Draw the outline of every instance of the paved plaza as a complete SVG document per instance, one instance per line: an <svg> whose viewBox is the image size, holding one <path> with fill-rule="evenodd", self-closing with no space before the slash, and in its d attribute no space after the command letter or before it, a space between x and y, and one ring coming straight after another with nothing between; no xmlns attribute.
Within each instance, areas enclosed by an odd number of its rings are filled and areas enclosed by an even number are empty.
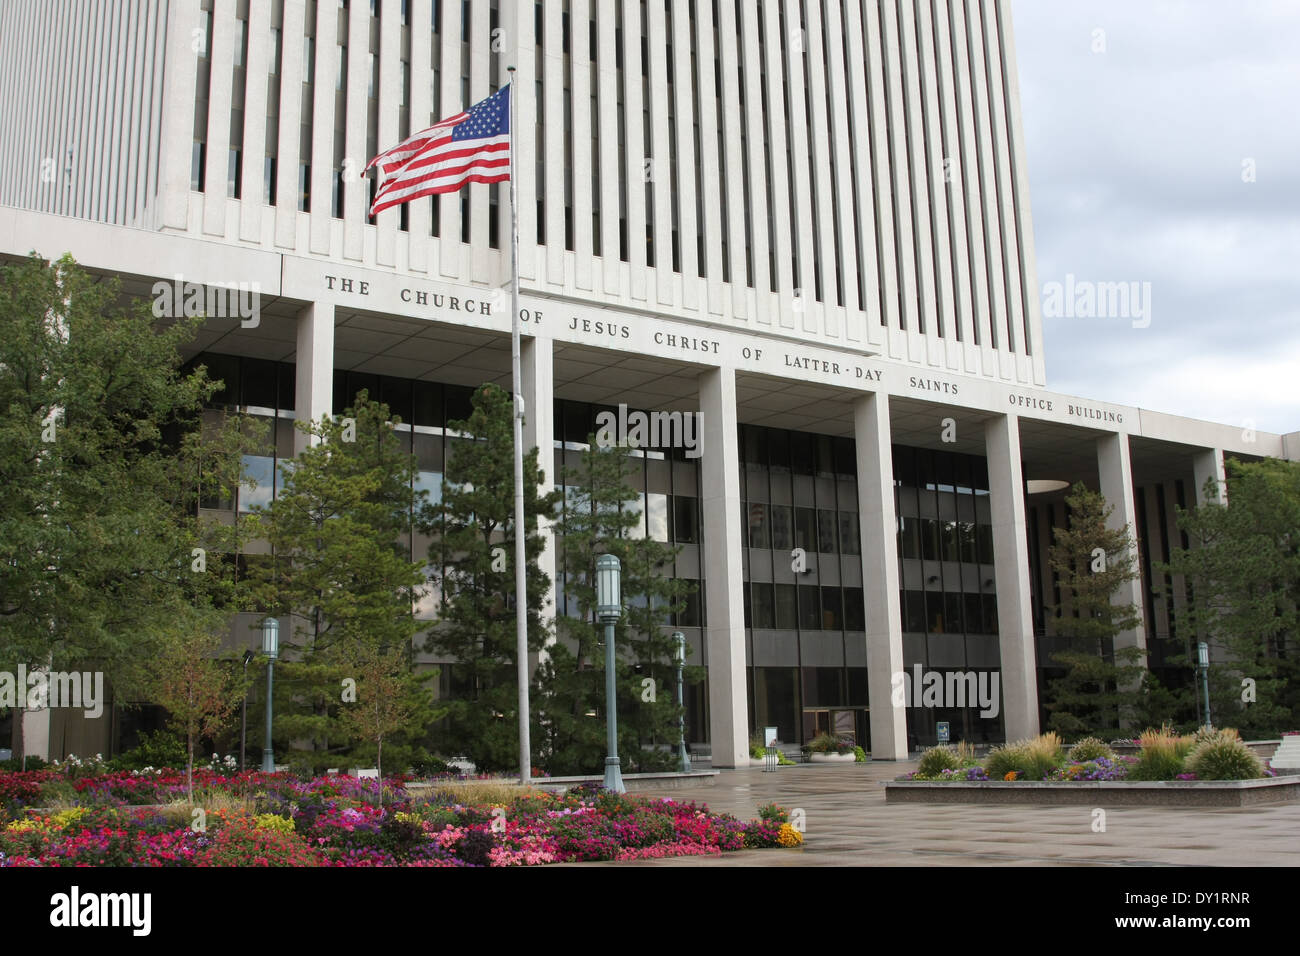
<svg viewBox="0 0 1300 956"><path fill-rule="evenodd" d="M786 808L802 808L806 816L806 843L802 849L748 851L715 857L654 860L620 865L763 866L903 865L922 866L1128 865L1133 866L1300 866L1300 803L1248 809L1106 808L1105 832L1093 832L1093 808L908 804L885 804L883 782L915 768L915 763L880 762L848 765L795 765L767 773L758 768L721 772L716 786L690 790L645 791L652 795L694 800L745 819L755 818L759 806L773 801Z"/></svg>

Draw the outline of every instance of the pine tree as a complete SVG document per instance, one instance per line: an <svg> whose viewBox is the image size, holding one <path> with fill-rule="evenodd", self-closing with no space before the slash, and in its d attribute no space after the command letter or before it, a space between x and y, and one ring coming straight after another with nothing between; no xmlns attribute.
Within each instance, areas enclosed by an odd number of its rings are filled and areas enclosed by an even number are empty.
<svg viewBox="0 0 1300 956"><path fill-rule="evenodd" d="M1146 686L1142 649L1114 647L1116 635L1142 623L1135 604L1113 604L1112 597L1120 587L1138 578L1132 555L1133 543L1129 528L1115 529L1106 525L1114 506L1108 506L1104 496L1077 482L1066 499L1069 510L1069 528L1054 528L1055 540L1049 550L1049 565L1056 574L1062 601L1054 606L1056 633L1065 640L1068 649L1054 655L1053 660L1067 669L1063 677L1050 680L1047 705L1050 728L1065 734L1114 731L1136 717Z"/></svg>
<svg viewBox="0 0 1300 956"><path fill-rule="evenodd" d="M601 447L591 435L577 468L564 471L565 508L556 526L570 614L557 617L557 639L538 675L543 697L536 738L545 742L544 761L549 772L559 775L598 772L606 757L604 625L595 620L595 566L599 554L617 555L622 567L621 591L626 612L615 627L620 758L624 767L634 771L659 770L674 766L679 714L675 698L674 641L664 628L670 613L681 611L690 584L665 575L678 551L643 534L637 492L629 481L637 468L626 447ZM687 675L692 682L701 678L701 668L689 668Z"/></svg>
<svg viewBox="0 0 1300 956"><path fill-rule="evenodd" d="M516 769L519 765L517 639L515 597L515 534L512 398L496 385L485 384L472 395L472 412L467 420L449 422L449 427L467 437L449 446L442 505L425 516L424 531L436 537L430 549L430 561L440 568L443 606L437 626L430 632L429 644L458 663L452 665L470 691L467 697L446 701L448 721L439 738L448 754L464 754L480 771ZM551 516L560 493L538 493L542 477L535 448L524 458L525 532L528 649L534 654L545 645L548 633L541 613L550 581L537 562L545 544L537 529L538 516Z"/></svg>
<svg viewBox="0 0 1300 956"><path fill-rule="evenodd" d="M1211 716L1215 723L1262 736L1294 729L1300 718L1300 623L1296 610L1300 589L1300 463L1269 459L1255 463L1227 462L1228 505L1218 504L1215 480L1206 483L1206 504L1178 514L1178 527L1188 538L1189 548L1172 548L1170 561L1161 571L1183 578L1190 598L1176 613L1177 628L1193 642L1205 639L1212 647L1212 660L1227 659L1225 663L1213 663L1210 668ZM1196 653L1188 646L1189 667Z"/></svg>
<svg viewBox="0 0 1300 956"><path fill-rule="evenodd" d="M397 437L386 404L372 402L364 390L341 417L296 425L313 440L283 471L283 487L273 503L257 515L259 533L271 544L271 555L249 561L261 608L276 610L293 621L277 676L276 732L293 747L307 740L311 749L298 757L318 770L334 762L351 741L339 721L345 679L356 679L357 647L369 654L400 652L413 670L414 638L421 628L412 608L425 581L422 561L409 557L413 512L423 504L423 491L412 491L416 462ZM427 709L412 711L405 735L408 742L422 736L432 715Z"/></svg>

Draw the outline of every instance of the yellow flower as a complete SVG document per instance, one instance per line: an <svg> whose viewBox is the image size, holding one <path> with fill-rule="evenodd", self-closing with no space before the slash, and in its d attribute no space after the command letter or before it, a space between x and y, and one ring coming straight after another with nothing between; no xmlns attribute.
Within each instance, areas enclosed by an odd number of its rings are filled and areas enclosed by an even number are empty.
<svg viewBox="0 0 1300 956"><path fill-rule="evenodd" d="M1004 776L1004 781L1014 781L1017 779L1018 773L1017 771L1008 771Z"/></svg>
<svg viewBox="0 0 1300 956"><path fill-rule="evenodd" d="M74 807L54 814L49 819L49 823L54 827L60 829L64 829L71 825L78 823L89 811L87 807Z"/></svg>
<svg viewBox="0 0 1300 956"><path fill-rule="evenodd" d="M294 820L273 814L263 814L255 817L255 825L257 829L284 832L293 832L295 828Z"/></svg>
<svg viewBox="0 0 1300 956"><path fill-rule="evenodd" d="M14 833L22 833L36 831L43 831L49 829L49 825L47 821L39 818L28 818L11 822L7 828L7 832Z"/></svg>
<svg viewBox="0 0 1300 956"><path fill-rule="evenodd" d="M783 847L795 847L801 845L803 841L802 833L789 823L783 823L780 828L777 838L778 844Z"/></svg>

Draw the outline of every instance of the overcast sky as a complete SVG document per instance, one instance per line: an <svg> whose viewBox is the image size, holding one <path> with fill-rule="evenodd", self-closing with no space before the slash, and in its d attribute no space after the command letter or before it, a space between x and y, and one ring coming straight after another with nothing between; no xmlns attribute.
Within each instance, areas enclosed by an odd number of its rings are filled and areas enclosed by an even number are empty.
<svg viewBox="0 0 1300 956"><path fill-rule="evenodd" d="M1300 3L1293 0L1088 0L1012 0L1040 289L1053 282L1150 282L1149 326L1143 317L1043 317L1049 389L1233 424L1252 420L1261 431L1300 431Z"/></svg>

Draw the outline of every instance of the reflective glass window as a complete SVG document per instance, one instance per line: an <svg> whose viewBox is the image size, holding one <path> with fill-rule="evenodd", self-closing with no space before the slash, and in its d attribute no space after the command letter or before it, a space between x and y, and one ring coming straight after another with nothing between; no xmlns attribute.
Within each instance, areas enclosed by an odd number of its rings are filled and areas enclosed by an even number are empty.
<svg viewBox="0 0 1300 956"><path fill-rule="evenodd" d="M820 595L818 586L813 585L798 585L799 614L799 627L803 630L820 630L822 624Z"/></svg>
<svg viewBox="0 0 1300 956"><path fill-rule="evenodd" d="M838 516L839 530L839 542L841 553L848 554L860 554L860 538L858 516L855 512L839 512Z"/></svg>
<svg viewBox="0 0 1300 956"><path fill-rule="evenodd" d="M788 630L797 630L798 622L796 591L796 586L792 584L774 584L773 588L775 600L775 625L777 629Z"/></svg>
<svg viewBox="0 0 1300 956"><path fill-rule="evenodd" d="M793 523L792 510L790 506L782 505L769 505L770 515L772 540L771 545L774 550L789 552L794 546Z"/></svg>
<svg viewBox="0 0 1300 956"><path fill-rule="evenodd" d="M818 509L818 551L823 554L836 554L836 515L834 511L826 509Z"/></svg>
<svg viewBox="0 0 1300 956"><path fill-rule="evenodd" d="M865 630L865 617L864 592L862 588L844 588L844 630L859 631Z"/></svg>
<svg viewBox="0 0 1300 956"><path fill-rule="evenodd" d="M765 628L769 629L775 627L775 611L772 585L767 583L755 583L750 586L753 608L752 626L756 628Z"/></svg>

